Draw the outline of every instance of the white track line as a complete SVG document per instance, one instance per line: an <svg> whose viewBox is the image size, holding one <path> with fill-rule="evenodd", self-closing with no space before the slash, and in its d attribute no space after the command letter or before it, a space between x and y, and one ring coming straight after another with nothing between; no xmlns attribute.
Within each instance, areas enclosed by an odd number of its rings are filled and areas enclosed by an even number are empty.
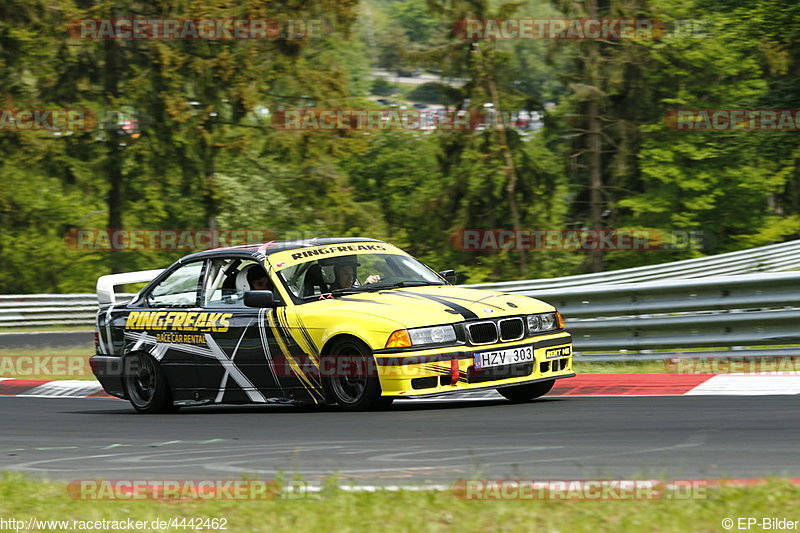
<svg viewBox="0 0 800 533"><path fill-rule="evenodd" d="M800 394L800 373L778 373L772 374L765 373L761 374L718 374L684 394L687 395L713 395L718 396L722 395L743 396L772 395L793 395Z"/></svg>

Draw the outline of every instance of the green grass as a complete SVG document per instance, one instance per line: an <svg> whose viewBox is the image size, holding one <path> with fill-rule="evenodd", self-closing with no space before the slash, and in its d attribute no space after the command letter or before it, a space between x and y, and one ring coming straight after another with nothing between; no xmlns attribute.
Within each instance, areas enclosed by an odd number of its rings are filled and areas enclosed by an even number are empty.
<svg viewBox="0 0 800 533"><path fill-rule="evenodd" d="M589 374L606 373L610 374L619 373L663 373L668 371L667 366L664 361L618 362L590 362L577 360L573 362L573 368L577 374Z"/></svg>
<svg viewBox="0 0 800 533"><path fill-rule="evenodd" d="M414 532L557 531L563 532L638 531L652 532L721 531L722 518L757 517L780 517L797 520L800 488L778 479L756 487L709 489L705 499L640 501L484 501L459 499L451 492L416 492L412 491L357 493L328 488L315 498L293 499L214 501L82 501L69 496L63 483L39 482L18 474L0 474L0 517L24 520L33 517L42 520L133 520L151 521L155 519L190 518L226 518L229 532L358 532L363 531Z"/></svg>

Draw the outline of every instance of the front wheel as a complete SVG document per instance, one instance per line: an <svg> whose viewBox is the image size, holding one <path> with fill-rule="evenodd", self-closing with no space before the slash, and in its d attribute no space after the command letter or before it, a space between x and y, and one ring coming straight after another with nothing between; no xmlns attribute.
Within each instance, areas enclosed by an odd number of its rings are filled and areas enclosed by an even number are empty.
<svg viewBox="0 0 800 533"><path fill-rule="evenodd" d="M321 367L327 371L322 380L326 396L331 403L336 403L340 408L350 411L361 411L390 406L392 398L382 398L380 384L374 359L368 346L356 339L347 338L336 341L325 354L321 356Z"/></svg>
<svg viewBox="0 0 800 533"><path fill-rule="evenodd" d="M137 353L127 357L125 368L124 384L126 393L131 404L139 413L151 413L174 412L178 410L173 404L171 393L165 375L157 362L149 354Z"/></svg>
<svg viewBox="0 0 800 533"><path fill-rule="evenodd" d="M542 396L551 390L556 380L550 380L535 383L499 388L497 390L502 396L511 401L517 403L525 402Z"/></svg>

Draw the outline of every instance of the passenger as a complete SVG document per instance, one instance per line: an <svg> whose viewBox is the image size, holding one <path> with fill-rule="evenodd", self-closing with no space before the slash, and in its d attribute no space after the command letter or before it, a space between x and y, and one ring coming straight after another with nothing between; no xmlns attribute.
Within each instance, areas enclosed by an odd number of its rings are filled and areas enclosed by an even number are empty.
<svg viewBox="0 0 800 533"><path fill-rule="evenodd" d="M266 273L262 268L256 267L251 267L247 273L247 279L250 285L251 290L272 290L272 286Z"/></svg>

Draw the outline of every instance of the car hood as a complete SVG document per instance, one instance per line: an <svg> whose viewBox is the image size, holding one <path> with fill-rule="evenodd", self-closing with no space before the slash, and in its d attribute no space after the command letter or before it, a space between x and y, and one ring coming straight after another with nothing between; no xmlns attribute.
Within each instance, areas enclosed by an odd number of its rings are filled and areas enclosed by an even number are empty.
<svg viewBox="0 0 800 533"><path fill-rule="evenodd" d="M473 319L483 319L534 313L554 311L553 306L529 297L500 292L463 288L452 286L425 286L393 289L344 295L309 303L303 304L303 308L314 308L315 312L347 315L355 313L387 318L408 328L457 322Z"/></svg>

